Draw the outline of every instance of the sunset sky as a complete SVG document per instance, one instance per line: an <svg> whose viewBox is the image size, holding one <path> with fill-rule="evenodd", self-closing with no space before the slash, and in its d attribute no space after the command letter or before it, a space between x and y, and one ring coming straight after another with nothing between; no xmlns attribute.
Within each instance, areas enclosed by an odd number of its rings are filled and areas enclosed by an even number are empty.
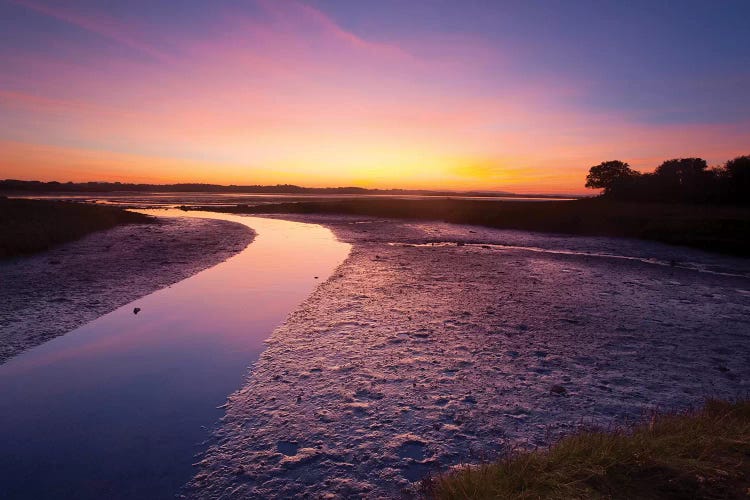
<svg viewBox="0 0 750 500"><path fill-rule="evenodd" d="M260 0L104 1L0 0L0 178L71 181L191 182L421 188L503 190L525 193L582 193L587 168L604 160L620 159L647 171L671 157L701 156L713 165L750 151L750 47L747 37L750 1L548 1Z"/></svg>

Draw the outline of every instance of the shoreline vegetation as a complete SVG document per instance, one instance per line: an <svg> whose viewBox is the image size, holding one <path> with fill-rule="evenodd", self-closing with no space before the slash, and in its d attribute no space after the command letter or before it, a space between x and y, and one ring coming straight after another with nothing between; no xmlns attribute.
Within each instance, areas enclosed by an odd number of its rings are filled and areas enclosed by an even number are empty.
<svg viewBox="0 0 750 500"><path fill-rule="evenodd" d="M550 498L611 499L644 498L747 498L750 484L750 400L733 402L710 400L701 409L683 413L654 415L649 421L628 429L609 431L584 431L563 438L548 449L513 453L498 461L476 466L466 466L423 481L423 493L428 498L444 500L504 498L525 499Z"/></svg>
<svg viewBox="0 0 750 500"><path fill-rule="evenodd" d="M677 158L664 161L651 172L644 173L631 169L629 164L618 160L606 161L590 168L585 184L586 188L603 189L602 196L611 199L644 202L662 202L723 205L750 205L750 154L734 158L719 166L708 168L708 163L703 158Z"/></svg>
<svg viewBox="0 0 750 500"><path fill-rule="evenodd" d="M186 210L200 210L235 213L258 214L278 213L350 215L423 220L438 220L452 223L484 226L492 228L590 236L623 237L640 239L745 257L750 257L750 207L730 206L641 203L611 200L606 198L591 198L582 200L540 202L536 203L509 201L441 199L428 200L360 199L272 203L256 205L181 207Z"/></svg>
<svg viewBox="0 0 750 500"><path fill-rule="evenodd" d="M93 232L111 228L125 224L147 224L153 222L153 218L142 214L127 211L120 208L68 202L19 199L9 199L0 197L0 259L4 259L46 250L55 245L75 240Z"/></svg>
<svg viewBox="0 0 750 500"><path fill-rule="evenodd" d="M93 193L134 192L234 193L363 196L354 198L293 201L279 201L231 206L181 206L185 210L201 210L243 214L332 214L442 221L504 229L588 236L622 237L653 241L750 258L750 155L737 157L711 169L703 158L676 158L665 161L651 173L639 173L620 160L605 161L589 169L584 186L601 190L601 195L594 198L572 199L554 195L517 195L512 193L479 191L465 192L395 189L368 189L355 187L309 188L292 185L260 186L225 186L209 184L178 184L164 185L111 183L107 182L67 183L0 179L0 193ZM547 199L544 203L531 203L506 199L531 197ZM395 196L421 195L427 199L403 199ZM373 195L391 196L373 199Z"/></svg>

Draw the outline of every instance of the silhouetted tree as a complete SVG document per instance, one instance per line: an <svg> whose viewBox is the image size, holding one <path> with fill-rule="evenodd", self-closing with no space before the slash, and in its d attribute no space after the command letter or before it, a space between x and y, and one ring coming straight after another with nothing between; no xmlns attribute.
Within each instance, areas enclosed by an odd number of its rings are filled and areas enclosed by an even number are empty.
<svg viewBox="0 0 750 500"><path fill-rule="evenodd" d="M710 191L706 189L712 182L711 173L706 170L708 166L705 160L698 158L682 158L668 160L662 163L654 172L659 192L660 201L706 201Z"/></svg>
<svg viewBox="0 0 750 500"><path fill-rule="evenodd" d="M603 195L609 198L637 201L680 202L687 203L750 204L750 154L732 159L721 166L708 168L706 161L700 158L682 158L667 160L657 167L653 173L642 174L631 169L628 164L620 161L607 161L590 168L585 187L605 189Z"/></svg>
<svg viewBox="0 0 750 500"><path fill-rule="evenodd" d="M671 181L678 185L684 185L688 184L694 180L702 178L708 168L706 161L700 158L682 158L668 160L664 162L655 170L655 174Z"/></svg>
<svg viewBox="0 0 750 500"><path fill-rule="evenodd" d="M733 202L744 204L750 204L750 155L745 155L733 159L727 162L724 167L724 181L727 186L725 190Z"/></svg>
<svg viewBox="0 0 750 500"><path fill-rule="evenodd" d="M604 190L604 195L612 195L624 187L631 180L639 175L639 173L631 169L628 164L617 160L603 162L590 168L586 181L585 187L590 188L599 188Z"/></svg>

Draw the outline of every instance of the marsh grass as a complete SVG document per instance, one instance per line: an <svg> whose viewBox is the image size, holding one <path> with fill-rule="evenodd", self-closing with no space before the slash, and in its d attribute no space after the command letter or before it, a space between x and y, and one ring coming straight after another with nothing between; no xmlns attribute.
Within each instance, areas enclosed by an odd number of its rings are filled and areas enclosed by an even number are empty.
<svg viewBox="0 0 750 500"><path fill-rule="evenodd" d="M11 199L0 197L0 259L45 250L55 245L80 238L92 232L130 223L148 223L154 219L145 215L126 211L119 208L67 202L20 199Z"/></svg>
<svg viewBox="0 0 750 500"><path fill-rule="evenodd" d="M332 214L431 220L508 229L593 236L609 236L637 238L743 256L750 256L750 207L620 202L598 198L567 201L527 202L436 198L415 200L407 199L365 199L327 200L264 204L260 205L239 205L235 207L196 207L196 209L238 213L279 213Z"/></svg>
<svg viewBox="0 0 750 500"><path fill-rule="evenodd" d="M551 498L588 499L697 499L750 498L750 400L730 402L712 400L699 410L678 414L655 415L647 422L633 427L610 431L585 431L563 438L548 449L514 453L496 462L460 468L428 479L422 483L425 497L439 499L528 499Z"/></svg>

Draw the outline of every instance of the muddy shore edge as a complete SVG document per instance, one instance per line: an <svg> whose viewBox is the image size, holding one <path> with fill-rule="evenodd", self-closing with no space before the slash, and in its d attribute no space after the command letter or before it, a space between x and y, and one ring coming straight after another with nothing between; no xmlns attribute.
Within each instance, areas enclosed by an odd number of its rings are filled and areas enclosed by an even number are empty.
<svg viewBox="0 0 750 500"><path fill-rule="evenodd" d="M0 289L0 364L24 351L70 331L132 301L180 281L221 262L241 251L250 244L255 236L254 232L241 224L217 220L189 218L158 218L155 223L126 225L90 234L80 239L31 256L18 257L0 262L0 273L3 285Z"/></svg>

